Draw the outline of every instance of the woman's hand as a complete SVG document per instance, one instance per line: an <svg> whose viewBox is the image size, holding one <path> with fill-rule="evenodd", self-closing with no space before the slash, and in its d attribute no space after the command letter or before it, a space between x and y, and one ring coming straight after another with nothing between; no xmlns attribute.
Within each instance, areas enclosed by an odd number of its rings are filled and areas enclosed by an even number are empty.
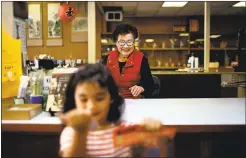
<svg viewBox="0 0 246 158"><path fill-rule="evenodd" d="M140 96L138 95L141 94L143 91L144 93L144 88L140 86L134 85L136 86L134 86L130 88L129 89L134 97Z"/></svg>
<svg viewBox="0 0 246 158"><path fill-rule="evenodd" d="M90 122L91 120L90 111L88 110L83 110L73 109L64 114L61 114L60 119L66 126L69 126L80 132L87 130Z"/></svg>

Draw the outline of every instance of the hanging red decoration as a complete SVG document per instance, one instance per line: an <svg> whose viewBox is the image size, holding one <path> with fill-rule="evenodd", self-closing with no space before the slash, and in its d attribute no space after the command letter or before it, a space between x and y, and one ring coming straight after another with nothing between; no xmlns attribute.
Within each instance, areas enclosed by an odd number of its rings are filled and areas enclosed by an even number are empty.
<svg viewBox="0 0 246 158"><path fill-rule="evenodd" d="M76 12L76 7L72 6L74 5L66 4L62 4L64 5L61 5L58 11L58 14L60 18L60 20L65 21L69 21L73 20L76 16L77 10Z"/></svg>

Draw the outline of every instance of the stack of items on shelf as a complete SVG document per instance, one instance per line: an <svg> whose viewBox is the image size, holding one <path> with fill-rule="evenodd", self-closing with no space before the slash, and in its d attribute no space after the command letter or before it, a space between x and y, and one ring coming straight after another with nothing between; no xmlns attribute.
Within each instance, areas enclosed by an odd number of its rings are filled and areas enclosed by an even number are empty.
<svg viewBox="0 0 246 158"><path fill-rule="evenodd" d="M64 103L64 97L67 86L71 75L76 72L78 68L55 68L52 73L52 77L50 81L49 88L49 92L46 105L45 110L51 112L51 113L53 116L55 112L57 112L61 111Z"/></svg>
<svg viewBox="0 0 246 158"><path fill-rule="evenodd" d="M29 74L29 76L20 76L20 83L17 96L14 99L14 104L3 107L4 114L4 118L9 120L14 119L21 119L23 120L30 119L42 112L46 110L52 112L58 112L62 110L64 99L64 92L66 91L67 83L72 73L73 73L79 68L54 68L53 70L47 71L43 69L38 70Z"/></svg>

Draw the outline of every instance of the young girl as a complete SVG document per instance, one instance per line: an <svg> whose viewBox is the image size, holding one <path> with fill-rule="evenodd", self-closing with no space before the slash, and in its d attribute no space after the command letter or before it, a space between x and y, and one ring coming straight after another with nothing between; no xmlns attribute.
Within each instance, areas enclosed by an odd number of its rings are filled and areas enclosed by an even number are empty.
<svg viewBox="0 0 246 158"><path fill-rule="evenodd" d="M62 113L60 119L66 126L61 134L60 141L60 156L65 157L132 157L132 148L128 146L124 147L115 148L113 144L112 132L115 128L119 127L122 123L120 119L124 103L124 99L119 94L118 89L110 73L107 68L100 64L88 64L88 65L81 67L76 73L71 76L66 92L63 115ZM160 122L153 120L145 121L145 127L151 130L159 129L161 125Z"/></svg>

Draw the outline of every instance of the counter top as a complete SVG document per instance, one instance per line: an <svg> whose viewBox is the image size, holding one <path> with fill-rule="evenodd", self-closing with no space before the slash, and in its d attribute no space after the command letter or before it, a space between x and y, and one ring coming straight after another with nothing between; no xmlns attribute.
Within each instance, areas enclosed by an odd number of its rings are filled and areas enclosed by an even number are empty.
<svg viewBox="0 0 246 158"><path fill-rule="evenodd" d="M217 73L217 75L226 74L233 74L246 75L246 72L191 72L175 71L152 71L154 70L151 71L152 75L203 75L212 74L216 75Z"/></svg>
<svg viewBox="0 0 246 158"><path fill-rule="evenodd" d="M127 99L126 102L125 112L124 113L122 119L134 123L139 123L144 118L149 117L160 120L164 125L178 127L182 131L190 132L195 131L218 131L225 130L225 128L240 128L245 127L245 98L214 98L212 99L203 98L199 99L143 99L135 100ZM2 120L2 131L36 132L59 132L62 128L61 123L58 117L50 117L48 112L42 112L41 114L30 120Z"/></svg>

